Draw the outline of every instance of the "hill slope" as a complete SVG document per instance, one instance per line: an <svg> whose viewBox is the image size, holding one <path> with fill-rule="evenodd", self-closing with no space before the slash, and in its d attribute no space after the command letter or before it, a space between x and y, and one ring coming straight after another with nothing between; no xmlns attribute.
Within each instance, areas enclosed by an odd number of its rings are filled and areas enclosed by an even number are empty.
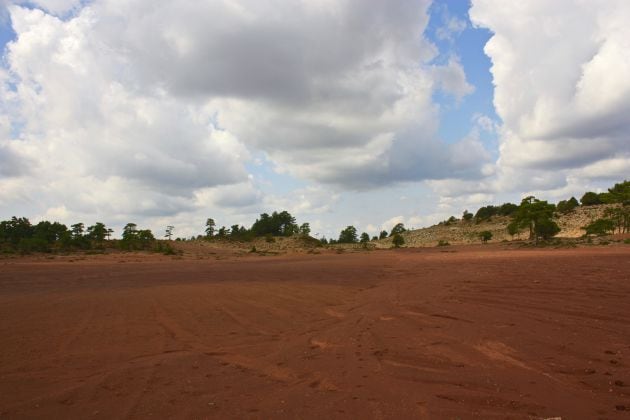
<svg viewBox="0 0 630 420"><path fill-rule="evenodd" d="M468 244L480 242L479 233L483 231L490 231L493 235L491 242L500 242L505 240L528 239L528 233L524 232L513 237L507 233L507 227L511 218L504 216L495 216L488 220L480 222L459 220L448 225L442 224L405 232L403 236L407 247L417 247L436 246L439 241L446 241L452 244ZM558 215L555 219L561 229L557 237L566 238L578 238L586 233L581 228L592 221L602 217L606 208L620 206L617 204L602 205L579 207L567 214ZM377 248L389 248L393 245L391 237L374 242Z"/></svg>

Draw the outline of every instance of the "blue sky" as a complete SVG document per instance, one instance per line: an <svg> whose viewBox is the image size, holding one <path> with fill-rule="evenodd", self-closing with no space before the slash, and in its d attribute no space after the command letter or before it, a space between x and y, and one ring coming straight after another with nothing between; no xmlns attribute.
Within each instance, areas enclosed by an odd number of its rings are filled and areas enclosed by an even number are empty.
<svg viewBox="0 0 630 420"><path fill-rule="evenodd" d="M430 21L425 33L428 37L439 49L440 53L435 62L446 62L450 56L457 56L462 63L468 82L474 86L474 92L464 97L459 103L450 96L437 92L434 96L442 109L439 134L445 141L454 142L467 135L474 115L482 114L498 121L492 101L493 95L492 76L490 72L491 61L484 53L483 49L491 34L489 30L484 28L474 27L470 21L468 13L471 4L467 1L448 0L434 2L431 8ZM465 28L460 34L453 34L451 39L440 38L437 34L453 17L465 23Z"/></svg>
<svg viewBox="0 0 630 420"><path fill-rule="evenodd" d="M622 134L629 123L624 110L630 110L629 58L621 52L629 36L622 23L630 14L628 3L595 0L584 5L565 0L565 7L498 0L398 0L365 6L354 1L312 2L241 0L236 7L193 1L142 0L122 4L108 0L2 1L0 36L3 58L0 78L0 219L22 214L34 220L53 219L66 223L103 221L117 229L131 221L158 231L171 224L181 236L200 233L208 216L223 224L251 224L260 212L286 209L314 226L314 232L331 238L350 223L372 235L399 222L419 228L487 204L516 201L528 193L554 201L609 186L630 174L630 144ZM545 31L530 32L521 26L544 19Z"/></svg>

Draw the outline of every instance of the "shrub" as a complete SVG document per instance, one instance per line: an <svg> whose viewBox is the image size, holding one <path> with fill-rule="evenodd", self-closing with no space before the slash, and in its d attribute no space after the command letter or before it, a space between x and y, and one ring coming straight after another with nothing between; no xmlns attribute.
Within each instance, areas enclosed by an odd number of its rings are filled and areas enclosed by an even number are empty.
<svg viewBox="0 0 630 420"><path fill-rule="evenodd" d="M444 240L439 240L437 246L440 247L446 246L450 246L450 243L448 241Z"/></svg>
<svg viewBox="0 0 630 420"><path fill-rule="evenodd" d="M479 233L479 236L483 243L487 243L493 236L492 232L486 230Z"/></svg>
<svg viewBox="0 0 630 420"><path fill-rule="evenodd" d="M582 228L586 231L586 235L599 235L597 236L605 235L609 233L614 231L614 222L609 219L599 219Z"/></svg>
<svg viewBox="0 0 630 420"><path fill-rule="evenodd" d="M566 214L572 211L577 207L580 205L575 197L572 197L568 200L563 200L558 203L556 208L559 213Z"/></svg>
<svg viewBox="0 0 630 420"><path fill-rule="evenodd" d="M559 233L560 229L556 222L550 219L543 219L538 221L534 229L535 235L536 233L536 238L541 238L547 240Z"/></svg>
<svg viewBox="0 0 630 420"><path fill-rule="evenodd" d="M50 247L47 241L40 238L24 238L20 240L18 245L18 249L21 253L26 254L33 252L50 252Z"/></svg>
<svg viewBox="0 0 630 420"><path fill-rule="evenodd" d="M441 223L446 226L450 226L452 224L457 222L458 220L455 216L451 216L446 220Z"/></svg>
<svg viewBox="0 0 630 420"><path fill-rule="evenodd" d="M161 253L165 255L177 255L178 253L169 243L160 241L156 241L156 245L155 246L154 251L157 252Z"/></svg>
<svg viewBox="0 0 630 420"><path fill-rule="evenodd" d="M500 206L498 210L498 214L504 216L509 216L516 212L518 210L519 206L513 203L505 203Z"/></svg>
<svg viewBox="0 0 630 420"><path fill-rule="evenodd" d="M398 248L402 245L404 245L405 241L402 235L398 234L394 234L392 241L393 246L397 248Z"/></svg>

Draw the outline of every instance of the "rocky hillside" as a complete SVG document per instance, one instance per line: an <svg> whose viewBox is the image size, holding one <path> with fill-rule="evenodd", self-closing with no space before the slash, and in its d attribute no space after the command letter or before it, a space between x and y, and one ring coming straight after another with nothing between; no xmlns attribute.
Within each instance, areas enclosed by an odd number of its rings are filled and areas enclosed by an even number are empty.
<svg viewBox="0 0 630 420"><path fill-rule="evenodd" d="M200 257L205 257L209 255L219 256L223 255L244 254L252 252L274 254L292 252L305 252L312 251L320 247L319 240L308 237L295 236L291 237L256 238L250 241L215 240L209 241L204 240L182 241L173 241L170 243L176 251L180 251L188 255Z"/></svg>
<svg viewBox="0 0 630 420"><path fill-rule="evenodd" d="M494 216L490 220L477 223L473 221L464 221L460 220L447 225L442 224L406 232L403 235L406 247L422 247L435 246L441 241L445 241L451 244L463 244L480 243L479 233L483 231L490 231L493 235L491 242L499 242L507 240L526 239L528 235L527 231L513 237L507 233L507 226L510 221L510 217L500 216ZM580 228L603 216L605 209L616 205L598 205L577 208L568 214L560 215L555 219L562 231L556 237L575 238L582 236L585 232ZM391 237L374 242L377 248L389 248L393 245Z"/></svg>
<svg viewBox="0 0 630 420"><path fill-rule="evenodd" d="M561 232L557 235L558 237L575 238L584 235L585 231L580 228L597 219L604 217L604 213L607 208L619 207L621 204L609 204L607 205L599 205L578 207L570 213L556 219L556 221L561 229Z"/></svg>
<svg viewBox="0 0 630 420"><path fill-rule="evenodd" d="M317 239L306 237L295 236L291 237L257 238L251 241L240 241L222 240L206 241L202 240L179 242L173 241L172 244L175 249L189 255L200 257L240 254L247 254L254 250L258 253L267 254L284 254L290 252L320 252L325 249L341 251L363 251L367 249L392 248L392 239L388 238L366 244L339 244L331 245L322 249ZM448 224L442 224L420 229L404 232L405 247L434 247L441 241L447 242L452 245L463 244L477 244L481 242L479 235L481 231L490 231L494 235L490 241L494 243L528 238L528 231L512 237L507 232L507 226L510 221L510 217L500 216L494 216L489 220L481 222L459 220ZM582 236L585 232L580 228L603 216L605 209L616 205L600 205L596 206L579 207L570 213L558 216L556 220L561 229L557 237L574 238Z"/></svg>

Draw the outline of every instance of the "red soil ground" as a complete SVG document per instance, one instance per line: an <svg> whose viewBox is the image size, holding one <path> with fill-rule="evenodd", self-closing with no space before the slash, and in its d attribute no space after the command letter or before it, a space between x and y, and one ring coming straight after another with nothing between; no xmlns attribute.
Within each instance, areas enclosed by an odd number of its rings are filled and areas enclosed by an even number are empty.
<svg viewBox="0 0 630 420"><path fill-rule="evenodd" d="M81 260L0 260L0 418L407 418L524 418L605 419L630 418L630 246L564 250L504 250L500 246L444 248L355 253L195 260L117 255Z"/></svg>

